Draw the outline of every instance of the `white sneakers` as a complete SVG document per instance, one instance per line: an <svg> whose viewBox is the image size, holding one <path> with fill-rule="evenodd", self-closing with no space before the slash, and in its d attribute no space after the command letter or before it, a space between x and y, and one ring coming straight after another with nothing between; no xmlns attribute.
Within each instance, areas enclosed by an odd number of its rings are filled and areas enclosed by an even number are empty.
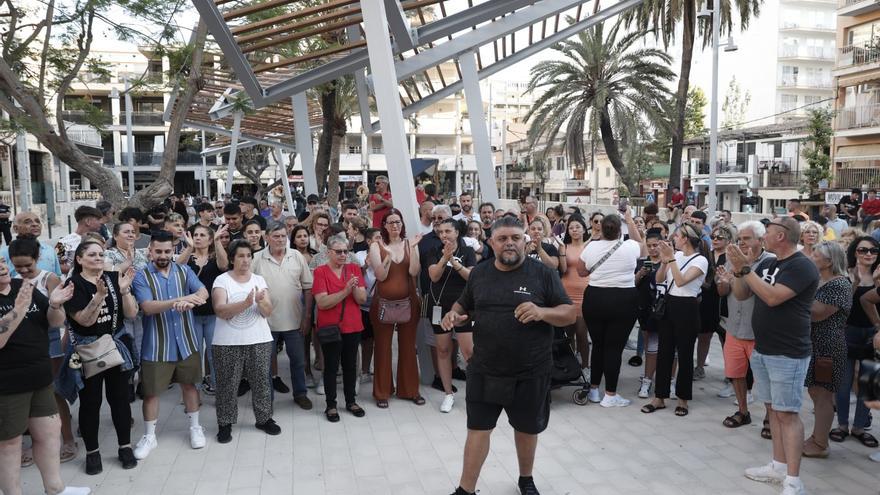
<svg viewBox="0 0 880 495"><path fill-rule="evenodd" d="M645 398L649 398L652 384L652 380L642 377L640 387L638 393L638 397L643 399Z"/></svg>
<svg viewBox="0 0 880 495"><path fill-rule="evenodd" d="M602 400L602 396L601 396L599 391L598 388L591 388L588 395L588 400L593 403L598 403Z"/></svg>
<svg viewBox="0 0 880 495"><path fill-rule="evenodd" d="M191 426L190 429L190 443L192 449L200 449L205 447L206 443L204 432L204 428L201 426Z"/></svg>
<svg viewBox="0 0 880 495"><path fill-rule="evenodd" d="M780 495L806 495L806 492L803 483L799 481L795 482L790 480L786 478L783 482L783 489Z"/></svg>
<svg viewBox="0 0 880 495"><path fill-rule="evenodd" d="M325 392L323 378L323 372L314 372L313 378L315 385L315 390L318 395L325 395Z"/></svg>
<svg viewBox="0 0 880 495"><path fill-rule="evenodd" d="M63 490L56 495L87 495L91 493L91 488L85 487L74 487L68 486Z"/></svg>
<svg viewBox="0 0 880 495"><path fill-rule="evenodd" d="M610 395L606 394L600 403L600 406L608 408L615 407L625 407L630 405L631 401L627 399L622 398L619 394L614 395Z"/></svg>
<svg viewBox="0 0 880 495"><path fill-rule="evenodd" d="M134 455L136 459L141 460L146 459L149 455L153 449L157 448L157 440L155 435L144 435L138 442L134 450Z"/></svg>
<svg viewBox="0 0 880 495"><path fill-rule="evenodd" d="M880 463L880 452L876 452L868 456L871 461Z"/></svg>
<svg viewBox="0 0 880 495"><path fill-rule="evenodd" d="M454 405L454 394L447 394L444 398L442 403L440 407L440 412L449 413L452 409Z"/></svg>
<svg viewBox="0 0 880 495"><path fill-rule="evenodd" d="M786 477L786 473L787 472L775 469L773 462L770 462L766 464L758 467L747 468L744 473L747 478L756 481L768 483L782 483Z"/></svg>
<svg viewBox="0 0 880 495"><path fill-rule="evenodd" d="M724 386L720 392L718 392L717 397L722 398L729 398L734 396L735 392L732 384L730 381L726 381Z"/></svg>

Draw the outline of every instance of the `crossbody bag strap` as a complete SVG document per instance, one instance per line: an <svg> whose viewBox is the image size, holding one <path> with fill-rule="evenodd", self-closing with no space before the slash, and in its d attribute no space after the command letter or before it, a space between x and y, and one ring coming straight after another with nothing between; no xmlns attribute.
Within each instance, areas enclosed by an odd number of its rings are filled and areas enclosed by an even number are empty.
<svg viewBox="0 0 880 495"><path fill-rule="evenodd" d="M683 275L684 271L684 270L688 264L696 258L696 257L701 256L699 253L697 253L686 261L679 270ZM674 278L672 278L669 286L667 289L667 294L674 287L675 283Z"/></svg>
<svg viewBox="0 0 880 495"><path fill-rule="evenodd" d="M339 321L337 325L341 325L342 322L344 318L344 314L348 295L342 301L342 309L340 315ZM345 275L346 273L347 264L343 265L342 276L344 283L346 283Z"/></svg>
<svg viewBox="0 0 880 495"><path fill-rule="evenodd" d="M110 294L114 304L114 309L112 315L112 323L111 336L115 335L117 328L117 319L120 308L118 299L116 293L115 288L109 276L105 274L102 274L108 289L109 294Z"/></svg>
<svg viewBox="0 0 880 495"><path fill-rule="evenodd" d="M600 259L591 267L588 269L588 273L592 273L608 259L623 243L623 239L619 239L617 243Z"/></svg>

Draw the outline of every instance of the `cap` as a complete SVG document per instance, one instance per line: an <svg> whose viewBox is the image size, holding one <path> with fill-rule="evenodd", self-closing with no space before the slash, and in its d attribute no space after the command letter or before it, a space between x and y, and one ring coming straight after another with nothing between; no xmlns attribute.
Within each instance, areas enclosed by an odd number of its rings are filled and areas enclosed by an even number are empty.
<svg viewBox="0 0 880 495"><path fill-rule="evenodd" d="M319 198L318 197L316 194L309 194L307 197L307 203L317 203Z"/></svg>

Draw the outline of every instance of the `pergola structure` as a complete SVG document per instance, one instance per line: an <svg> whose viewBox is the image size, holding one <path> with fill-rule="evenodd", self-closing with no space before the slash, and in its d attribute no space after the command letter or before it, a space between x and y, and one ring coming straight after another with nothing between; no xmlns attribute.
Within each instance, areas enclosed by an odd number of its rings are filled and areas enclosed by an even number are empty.
<svg viewBox="0 0 880 495"><path fill-rule="evenodd" d="M224 57L224 64L235 76L229 87L208 111L206 116L217 121L233 115L233 139L235 135L235 99L245 94L254 107L262 110L292 99L296 149L302 158L304 178L308 178L306 168L311 166L314 175L305 91L351 74L355 76L362 129L369 134L381 129L392 190L407 226L413 228L419 223L403 118L461 90L465 93L483 201L497 201L498 193L479 81L582 31L640 4L644 0L620 0L601 9L597 0L192 0ZM370 120L370 99L378 108L379 122ZM441 71L441 65L452 62L455 73ZM310 182L306 180L306 192L313 192Z"/></svg>

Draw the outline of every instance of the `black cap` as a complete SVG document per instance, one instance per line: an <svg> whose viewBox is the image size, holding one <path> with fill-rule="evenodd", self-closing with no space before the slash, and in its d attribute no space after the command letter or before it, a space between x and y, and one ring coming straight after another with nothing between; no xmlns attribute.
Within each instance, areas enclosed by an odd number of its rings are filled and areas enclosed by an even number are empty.
<svg viewBox="0 0 880 495"><path fill-rule="evenodd" d="M319 198L318 197L316 194L309 194L307 197L307 203L317 203Z"/></svg>

